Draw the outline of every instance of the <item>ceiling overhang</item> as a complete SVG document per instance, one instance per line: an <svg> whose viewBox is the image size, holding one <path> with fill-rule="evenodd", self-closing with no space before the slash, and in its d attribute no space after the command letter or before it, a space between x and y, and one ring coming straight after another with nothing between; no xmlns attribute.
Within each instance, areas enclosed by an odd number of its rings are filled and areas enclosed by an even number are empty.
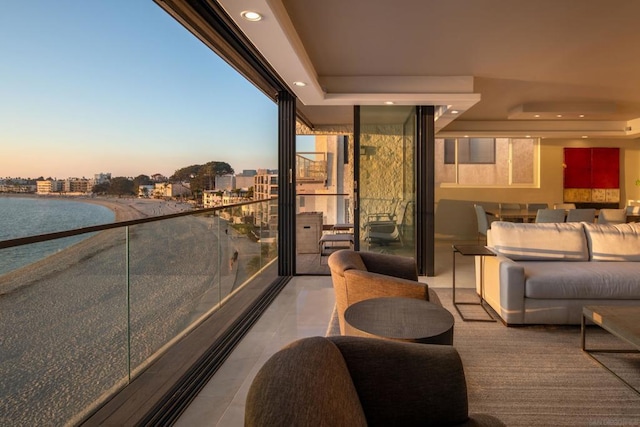
<svg viewBox="0 0 640 427"><path fill-rule="evenodd" d="M403 106L432 105L436 107L435 131L441 137L478 136L573 138L637 138L640 134L640 106L623 82L630 70L640 69L640 62L621 69L613 61L608 68L584 67L577 71L575 66L567 68L566 63L575 64L577 59L592 58L595 49L612 60L617 51L597 47L574 37L559 43L557 37L569 31L563 26L550 28L549 39L532 38L527 32L512 32L507 43L500 44L492 31L461 33L456 39L464 38L466 44L451 44L451 38L437 36L443 32L437 21L432 22L435 34L427 28L411 33L414 39L398 38L397 47L410 46L417 37L444 46L436 51L432 43L427 55L441 54L427 66L412 59L424 57L426 50L410 59L410 52L404 52L408 61L397 61L390 67L378 67L390 71L384 75L374 72L369 76L367 65L384 63L390 53L381 52L379 58L371 58L372 49L368 50L364 62L338 44L325 45L327 34L298 32L323 18L310 16L308 8L320 12L331 9L333 20L348 6L334 1L303 6L281 0L217 0L229 16L297 97L299 114L315 130L352 126L352 106L395 105ZM527 15L512 11L508 22L488 12L505 4L507 0L482 7L470 1L466 7L486 14L484 25L499 28L517 28L548 16L541 11L525 7ZM577 22L607 22L599 19L604 7L595 0L589 0L593 8L581 10L577 19L570 18L571 31L579 33L584 26ZM357 39L369 22L341 21L348 28L336 29L347 38ZM550 0L545 4L560 16L574 17L576 12ZM240 17L246 9L262 14L260 22L249 22ZM392 34L401 33L402 18L391 23L383 30ZM616 35L607 45L631 43L628 33ZM429 4L444 13L457 13L444 2ZM382 0L370 3L373 11L385 9L386 4ZM330 57L332 62L313 63L309 53L321 58ZM452 52L451 46L458 46L457 55L443 56L442 52ZM463 23L473 26L472 14L465 18L455 15L455 19L472 19ZM305 45L300 35L310 38L316 44ZM620 26L613 23L606 33L615 33ZM398 11L407 19L413 10ZM455 69L465 70L459 75L447 75ZM423 4L416 0L412 7L421 10ZM319 46L325 47L324 56L317 55ZM448 61L454 64L448 68L437 68ZM573 50L561 47L574 42ZM620 16L629 16L629 12L622 11ZM521 49L522 44L528 44L529 49ZM582 54L588 46L589 55ZM444 69L450 71L433 75ZM601 59L596 65L607 63ZM376 21L379 26L384 16ZM615 75L621 78L603 78ZM323 76L318 69L327 71Z"/></svg>
<svg viewBox="0 0 640 427"><path fill-rule="evenodd" d="M480 101L480 95L473 92L473 76L318 76L291 21L282 3L277 0L248 0L240 2L236 0L220 0L219 2L241 30L267 60L271 66L288 85L297 98L304 106L409 105L436 105L436 132L452 122L457 117ZM255 11L262 15L260 22L250 22L241 18L242 12L247 10ZM293 82L302 82L305 86L298 86ZM328 125L342 125L345 123L333 123Z"/></svg>

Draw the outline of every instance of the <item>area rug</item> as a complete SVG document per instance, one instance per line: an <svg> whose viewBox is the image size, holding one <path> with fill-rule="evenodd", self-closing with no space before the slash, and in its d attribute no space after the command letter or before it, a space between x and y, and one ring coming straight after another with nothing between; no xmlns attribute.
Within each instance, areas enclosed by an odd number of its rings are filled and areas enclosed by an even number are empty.
<svg viewBox="0 0 640 427"><path fill-rule="evenodd" d="M640 426L640 395L627 386L581 350L580 326L535 326L507 327L499 322L464 322L451 304L451 289L434 288L445 307L455 317L454 344L463 361L468 388L470 413L488 413L498 417L509 426L600 426L605 425ZM616 353L597 355L604 364L640 390L640 354ZM627 345L596 326L589 326L587 332L587 347L629 349ZM335 311L330 320L327 335L340 335ZM472 290L467 290L470 294L461 296L473 299ZM465 318L476 315L465 312Z"/></svg>

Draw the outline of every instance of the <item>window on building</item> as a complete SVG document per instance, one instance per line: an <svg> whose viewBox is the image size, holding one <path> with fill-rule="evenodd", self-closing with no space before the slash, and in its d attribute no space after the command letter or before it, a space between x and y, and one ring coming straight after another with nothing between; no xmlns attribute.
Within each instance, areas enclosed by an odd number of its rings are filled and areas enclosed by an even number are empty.
<svg viewBox="0 0 640 427"><path fill-rule="evenodd" d="M457 154L458 164L495 164L495 152L496 148L495 143L495 138L460 138L456 139L445 139L444 148L444 152L445 164L456 164L456 148Z"/></svg>
<svg viewBox="0 0 640 427"><path fill-rule="evenodd" d="M435 166L436 184L442 186L487 187L537 187L539 183L538 171L539 153L539 140L534 138L448 138L446 139L436 139L436 155Z"/></svg>

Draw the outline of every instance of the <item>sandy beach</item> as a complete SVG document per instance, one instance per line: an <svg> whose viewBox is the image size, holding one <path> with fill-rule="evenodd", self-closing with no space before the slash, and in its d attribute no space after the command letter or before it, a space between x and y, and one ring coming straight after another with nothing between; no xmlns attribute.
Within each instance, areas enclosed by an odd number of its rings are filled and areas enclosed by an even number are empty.
<svg viewBox="0 0 640 427"><path fill-rule="evenodd" d="M103 231L42 260L0 277L0 424L20 426L45 425L63 425L81 415L78 411L86 410L105 393L128 376L128 359L135 372L148 358L231 292L238 281L242 282L253 264L261 261L261 245L236 232L220 216L194 215L132 226ZM143 199L93 198L79 201L102 204L116 212L118 221L169 214L192 208L178 203Z"/></svg>
<svg viewBox="0 0 640 427"><path fill-rule="evenodd" d="M187 203L181 203L154 199L122 198L95 197L93 198L80 198L76 199L70 198L70 200L101 205L106 207L115 212L115 222L132 220L140 218L163 215L192 210L192 206Z"/></svg>

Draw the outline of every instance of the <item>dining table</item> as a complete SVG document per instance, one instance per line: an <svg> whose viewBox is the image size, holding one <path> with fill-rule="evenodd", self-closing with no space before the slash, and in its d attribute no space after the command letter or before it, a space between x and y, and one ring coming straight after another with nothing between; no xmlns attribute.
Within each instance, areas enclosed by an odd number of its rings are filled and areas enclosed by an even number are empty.
<svg viewBox="0 0 640 427"><path fill-rule="evenodd" d="M537 210L535 211L524 208L522 209L512 209L490 210L485 211L487 214L496 218L501 221L524 222L533 222L535 219L537 214Z"/></svg>

